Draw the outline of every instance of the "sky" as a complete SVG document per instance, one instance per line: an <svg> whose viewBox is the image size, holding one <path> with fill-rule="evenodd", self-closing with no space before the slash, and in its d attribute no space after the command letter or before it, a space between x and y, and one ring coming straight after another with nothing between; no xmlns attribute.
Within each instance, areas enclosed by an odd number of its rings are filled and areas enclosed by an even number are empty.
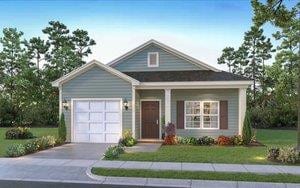
<svg viewBox="0 0 300 188"><path fill-rule="evenodd" d="M224 47L231 46L237 48L242 43L244 32L248 31L252 23L251 19L253 13L251 7L250 0L209 0L175 1L177 0L159 1L148 0L140 1L107 1L94 0L60 1L56 0L30 1L5 1L0 1L0 29L7 27L13 27L24 32L24 38L28 39L35 36L45 37L41 30L46 27L49 21L56 20L65 24L70 30L83 29L89 31L89 36L95 40L97 44L92 47L92 53L86 60L97 59L103 63L107 63L150 39L154 39L202 61L221 69L226 70L226 67L217 64L217 59L221 54ZM274 28L267 25L265 28L265 35L270 36L274 32ZM286 2L291 5L297 1L290 0Z"/></svg>

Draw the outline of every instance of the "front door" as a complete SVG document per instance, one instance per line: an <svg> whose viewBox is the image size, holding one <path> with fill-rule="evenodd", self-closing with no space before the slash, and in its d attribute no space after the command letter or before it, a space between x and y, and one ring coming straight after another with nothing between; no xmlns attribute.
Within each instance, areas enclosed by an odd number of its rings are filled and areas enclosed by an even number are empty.
<svg viewBox="0 0 300 188"><path fill-rule="evenodd" d="M159 139L159 102L157 101L142 101L142 115L141 119L142 127L142 139Z"/></svg>

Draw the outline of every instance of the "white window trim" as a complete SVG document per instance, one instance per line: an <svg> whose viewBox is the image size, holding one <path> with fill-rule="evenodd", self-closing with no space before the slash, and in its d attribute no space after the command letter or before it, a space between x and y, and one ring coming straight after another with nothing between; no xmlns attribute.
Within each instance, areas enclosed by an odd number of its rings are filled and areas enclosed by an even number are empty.
<svg viewBox="0 0 300 188"><path fill-rule="evenodd" d="M184 101L184 128L188 130L198 129L199 131L199 129L208 130L219 130L220 128L220 101L204 101L195 100L191 101ZM203 103L205 102L217 102L218 106L218 115L217 113L218 125L217 123L218 127L216 128L204 128L203 125L203 117L205 116L204 113ZM190 128L186 126L186 103L189 102L200 102L200 114L199 112L200 120L200 128Z"/></svg>
<svg viewBox="0 0 300 188"><path fill-rule="evenodd" d="M159 53L157 52L148 52L148 54L147 63L148 67L159 67ZM152 55L155 54L156 56L156 62L158 62L154 65L151 65L150 62L150 55Z"/></svg>

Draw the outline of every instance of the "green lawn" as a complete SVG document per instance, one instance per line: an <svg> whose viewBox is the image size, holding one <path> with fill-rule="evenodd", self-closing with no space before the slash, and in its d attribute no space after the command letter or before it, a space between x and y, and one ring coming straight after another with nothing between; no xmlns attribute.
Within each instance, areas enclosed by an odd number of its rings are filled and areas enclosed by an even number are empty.
<svg viewBox="0 0 300 188"><path fill-rule="evenodd" d="M138 177L157 178L161 178L184 179L190 179L213 180L244 181L267 182L293 183L300 183L300 176L296 175L286 174L272 174L266 175L250 173L237 173L215 172L202 172L180 171L161 171L145 170L141 170L129 169L131 170L123 169L117 169L97 168L93 168L92 173L103 176L131 177Z"/></svg>
<svg viewBox="0 0 300 188"><path fill-rule="evenodd" d="M157 152L147 153L128 153L122 154L118 160L141 161L153 161L176 162L193 162L216 163L234 163L247 164L245 163L254 164L275 164L271 162L266 160L266 155L268 146L295 146L296 142L296 130L263 130L261 129L256 132L257 140L266 145L267 147L246 147L241 146L239 147L213 146L188 146L184 145L168 146L162 146Z"/></svg>
<svg viewBox="0 0 300 188"><path fill-rule="evenodd" d="M27 141L28 140L9 140L5 139L5 132L10 128L0 128L0 157L4 157L6 153L6 148L10 145L14 143L23 143ZM35 135L34 136L38 137L50 135L57 136L57 128L31 128L31 132Z"/></svg>

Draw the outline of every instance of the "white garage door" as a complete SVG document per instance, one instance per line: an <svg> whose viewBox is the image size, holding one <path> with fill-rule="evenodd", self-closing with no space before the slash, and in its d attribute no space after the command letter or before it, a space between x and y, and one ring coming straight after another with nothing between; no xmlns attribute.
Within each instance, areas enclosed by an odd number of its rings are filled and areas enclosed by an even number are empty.
<svg viewBox="0 0 300 188"><path fill-rule="evenodd" d="M120 100L75 100L73 110L74 108L74 116L73 123L74 121L73 130L73 142L83 142L106 143L117 143L120 137L121 129L121 108L120 104L121 104Z"/></svg>

